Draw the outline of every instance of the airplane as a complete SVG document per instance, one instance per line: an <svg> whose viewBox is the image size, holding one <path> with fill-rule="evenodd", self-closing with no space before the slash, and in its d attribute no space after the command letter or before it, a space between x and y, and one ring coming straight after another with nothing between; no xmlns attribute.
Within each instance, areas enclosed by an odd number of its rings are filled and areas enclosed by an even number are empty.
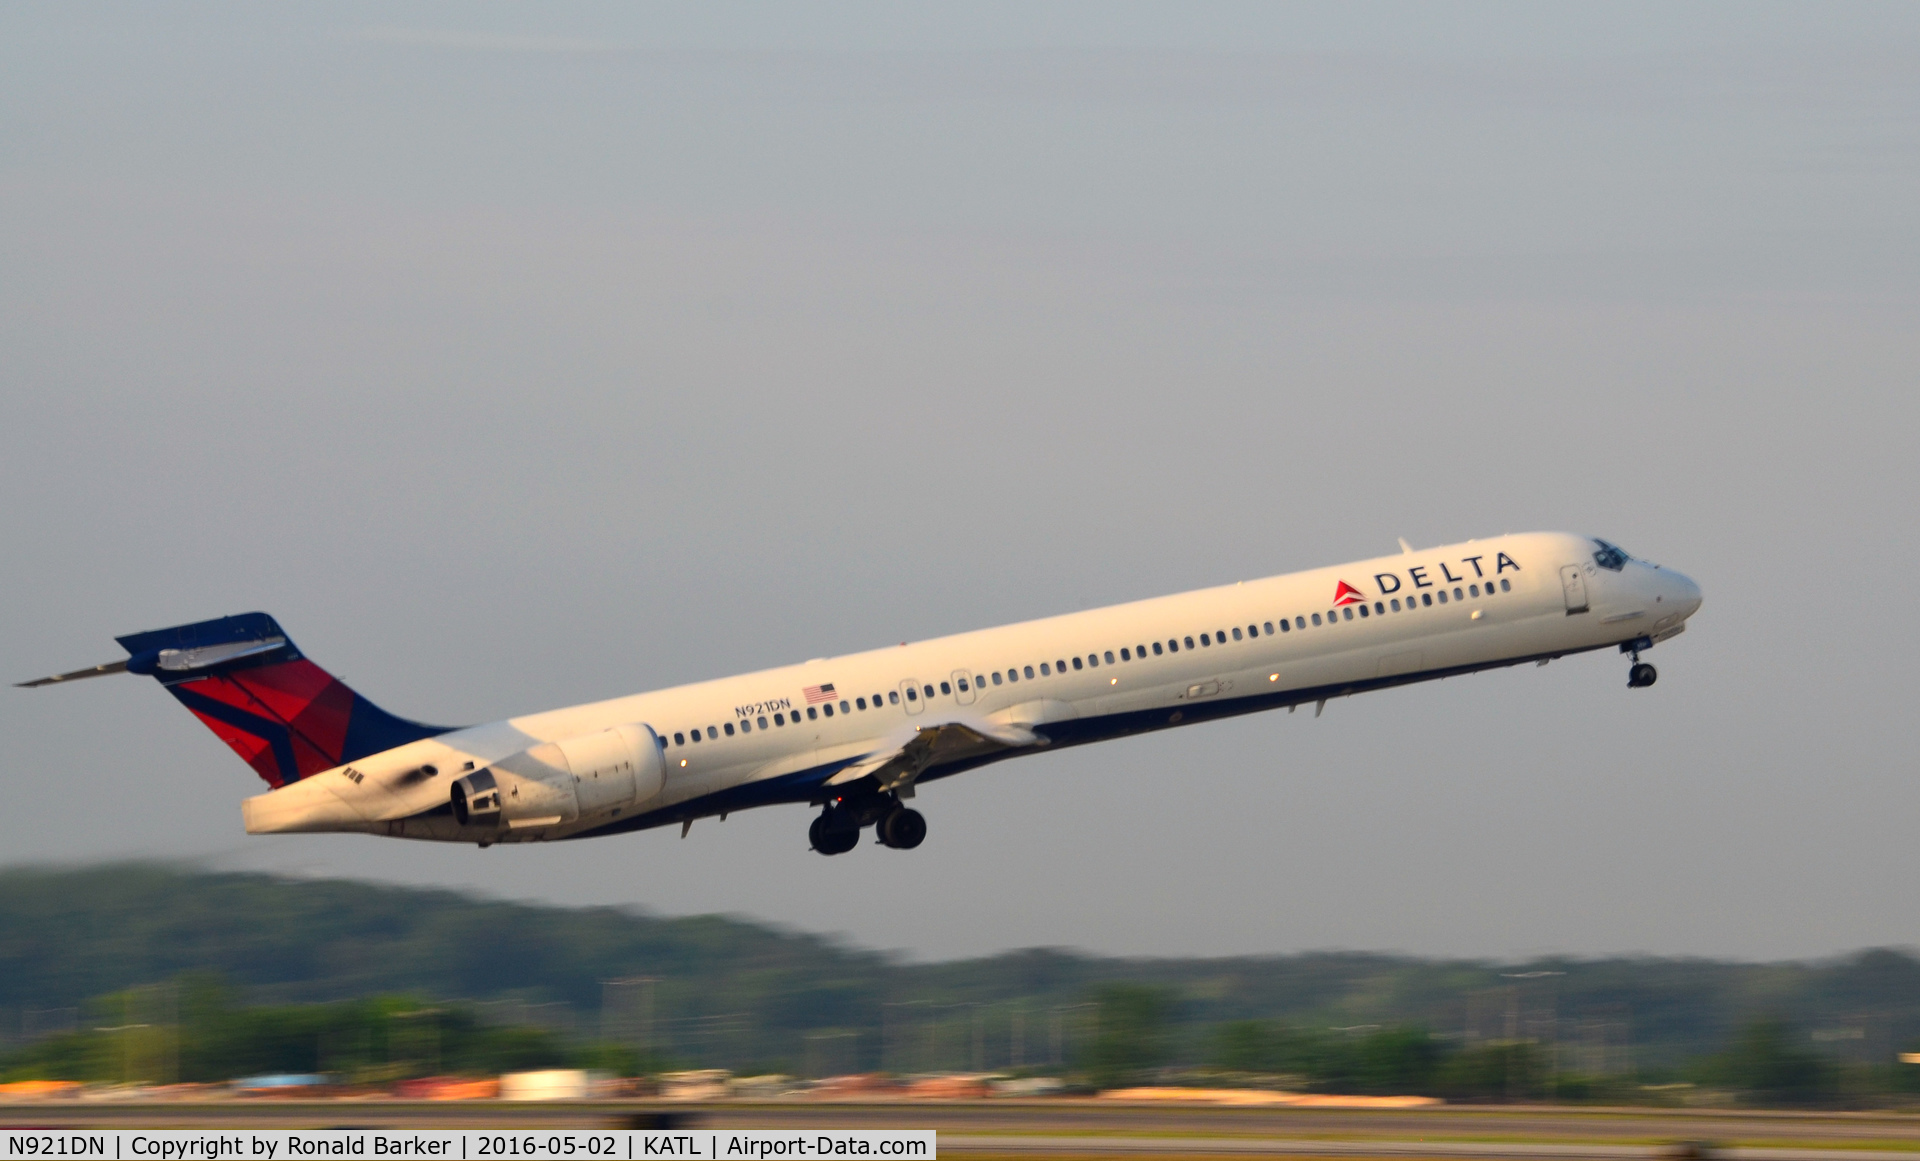
<svg viewBox="0 0 1920 1161"><path fill-rule="evenodd" d="M271 789L241 804L248 834L338 832L490 845L606 836L680 823L683 839L695 820L778 803L817 806L808 837L821 855L848 853L870 826L880 846L913 850L927 836L926 818L910 805L920 785L1013 757L1268 710L1325 704L1356 694L1608 648L1630 656L1629 688L1652 687L1658 675L1640 654L1681 633L1703 599L1694 581L1598 539L1566 533L1527 533L1416 551L1401 539L1401 554L1029 621L463 727L426 725L389 714L308 660L270 615L252 612L116 638L127 658L26 683L29 688L122 672L152 676L253 767Z"/></svg>

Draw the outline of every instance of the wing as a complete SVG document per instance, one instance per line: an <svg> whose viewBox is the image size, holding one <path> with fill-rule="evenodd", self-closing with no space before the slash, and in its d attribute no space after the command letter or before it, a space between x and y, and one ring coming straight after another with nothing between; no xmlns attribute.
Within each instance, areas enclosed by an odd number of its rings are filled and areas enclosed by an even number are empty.
<svg viewBox="0 0 1920 1161"><path fill-rule="evenodd" d="M976 721L939 723L918 727L910 738L896 748L883 749L852 764L827 781L827 785L845 785L871 776L883 791L900 791L910 796L912 783L929 767L1010 749L1047 745L1048 739L1022 724L1002 725Z"/></svg>

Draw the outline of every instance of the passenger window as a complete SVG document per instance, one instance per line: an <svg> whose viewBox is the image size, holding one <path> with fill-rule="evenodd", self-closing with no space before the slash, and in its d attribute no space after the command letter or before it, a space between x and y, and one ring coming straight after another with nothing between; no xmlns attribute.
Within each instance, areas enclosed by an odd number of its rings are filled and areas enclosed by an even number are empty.
<svg viewBox="0 0 1920 1161"><path fill-rule="evenodd" d="M1392 598L1389 603L1391 610L1395 612L1401 611L1401 606L1399 598Z"/></svg>
<svg viewBox="0 0 1920 1161"><path fill-rule="evenodd" d="M1362 618L1368 617L1369 613L1368 605L1360 604L1358 608L1359 613Z"/></svg>
<svg viewBox="0 0 1920 1161"><path fill-rule="evenodd" d="M1104 652L1104 660L1106 664L1110 665L1114 664L1114 654L1110 651Z"/></svg>
<svg viewBox="0 0 1920 1161"><path fill-rule="evenodd" d="M735 727L733 723L729 722L724 724L724 733L730 737L735 735Z"/></svg>
<svg viewBox="0 0 1920 1161"><path fill-rule="evenodd" d="M1032 679L1035 675L1033 666L1029 665L1024 667L1024 676L1029 679Z"/></svg>
<svg viewBox="0 0 1920 1161"><path fill-rule="evenodd" d="M1282 620L1278 623L1280 632L1285 633L1290 631L1290 622L1286 620Z"/></svg>
<svg viewBox="0 0 1920 1161"><path fill-rule="evenodd" d="M1184 640L1185 647L1189 650L1192 650L1195 646L1192 638L1187 636Z"/></svg>
<svg viewBox="0 0 1920 1161"><path fill-rule="evenodd" d="M1240 628L1236 627L1232 631L1232 636L1233 640L1238 641L1242 640L1242 632Z"/></svg>
<svg viewBox="0 0 1920 1161"><path fill-rule="evenodd" d="M1056 672L1063 675L1067 670L1067 661L1058 659L1053 663Z"/></svg>
<svg viewBox="0 0 1920 1161"><path fill-rule="evenodd" d="M1209 634L1203 632L1200 636L1200 643L1202 647L1207 647L1210 645Z"/></svg>
<svg viewBox="0 0 1920 1161"><path fill-rule="evenodd" d="M1303 629L1307 627L1307 623L1305 617L1295 617L1295 627L1298 629Z"/></svg>
<svg viewBox="0 0 1920 1161"><path fill-rule="evenodd" d="M940 684L940 692L944 695L949 695L952 691L949 683L943 680Z"/></svg>
<svg viewBox="0 0 1920 1161"><path fill-rule="evenodd" d="M1043 662L1040 666L1040 674L1043 676L1050 676L1052 671L1049 663Z"/></svg>
<svg viewBox="0 0 1920 1161"><path fill-rule="evenodd" d="M1156 641L1152 647L1152 651L1155 656L1159 656L1162 655L1163 651L1161 644Z"/></svg>
<svg viewBox="0 0 1920 1161"><path fill-rule="evenodd" d="M1130 661L1132 658L1130 650L1124 646L1120 652L1120 657L1122 661Z"/></svg>
<svg viewBox="0 0 1920 1161"><path fill-rule="evenodd" d="M1001 675L996 671L991 675L993 684L997 686L1002 683Z"/></svg>
<svg viewBox="0 0 1920 1161"><path fill-rule="evenodd" d="M931 699L934 695L934 689L932 685L923 686L923 693L925 698Z"/></svg>
<svg viewBox="0 0 1920 1161"><path fill-rule="evenodd" d="M1099 659L1097 655L1091 654L1087 658L1087 663L1089 668L1096 668L1099 664Z"/></svg>
<svg viewBox="0 0 1920 1161"><path fill-rule="evenodd" d="M697 727L689 732L689 740L693 743L697 743L702 740L701 732Z"/></svg>
<svg viewBox="0 0 1920 1161"><path fill-rule="evenodd" d="M909 686L906 690L906 697L909 702L917 700L917 692L913 687Z"/></svg>
<svg viewBox="0 0 1920 1161"><path fill-rule="evenodd" d="M1456 587L1453 591L1453 596L1456 601L1464 599L1462 591L1460 588Z"/></svg>
<svg viewBox="0 0 1920 1161"><path fill-rule="evenodd" d="M1376 601L1373 606L1374 612L1379 615L1384 615L1386 611L1383 603Z"/></svg>
<svg viewBox="0 0 1920 1161"><path fill-rule="evenodd" d="M1007 672L1007 678L1010 683L1019 681L1019 675L1017 669L1009 669Z"/></svg>
<svg viewBox="0 0 1920 1161"><path fill-rule="evenodd" d="M1353 606L1346 606L1342 611L1344 619L1350 621L1354 618Z"/></svg>
<svg viewBox="0 0 1920 1161"><path fill-rule="evenodd" d="M676 745L682 745L686 744L685 738L683 732L676 732L674 735L674 741Z"/></svg>
<svg viewBox="0 0 1920 1161"><path fill-rule="evenodd" d="M1320 626L1322 622L1320 614L1316 612L1312 615L1311 619L1314 626Z"/></svg>
<svg viewBox="0 0 1920 1161"><path fill-rule="evenodd" d="M821 707L825 715L830 718L834 715L834 706L831 702L825 704Z"/></svg>
<svg viewBox="0 0 1920 1161"><path fill-rule="evenodd" d="M1178 652L1179 648L1179 644L1177 639L1169 639L1167 648L1170 653Z"/></svg>
<svg viewBox="0 0 1920 1161"><path fill-rule="evenodd" d="M757 723L760 729L764 730L768 728L768 722L766 717L763 715L757 718Z"/></svg>
<svg viewBox="0 0 1920 1161"><path fill-rule="evenodd" d="M1084 663L1080 657L1077 656L1072 659L1071 663L1074 670L1080 670L1084 667Z"/></svg>
<svg viewBox="0 0 1920 1161"><path fill-rule="evenodd" d="M1510 591L1510 583L1508 579L1503 578L1500 582L1500 590L1504 593Z"/></svg>
<svg viewBox="0 0 1920 1161"><path fill-rule="evenodd" d="M809 706L806 711L809 720L818 720L818 715L816 707Z"/></svg>
<svg viewBox="0 0 1920 1161"><path fill-rule="evenodd" d="M1445 590L1439 590L1437 594L1439 603L1445 605L1448 600L1448 596Z"/></svg>
<svg viewBox="0 0 1920 1161"><path fill-rule="evenodd" d="M888 703L892 705L899 705L899 695L898 691L888 691Z"/></svg>
<svg viewBox="0 0 1920 1161"><path fill-rule="evenodd" d="M969 681L965 678L959 678L957 682L958 688L961 692L968 692L970 688Z"/></svg>
<svg viewBox="0 0 1920 1161"><path fill-rule="evenodd" d="M774 724L777 726L783 726L786 724L784 714L777 711L774 715Z"/></svg>
<svg viewBox="0 0 1920 1161"><path fill-rule="evenodd" d="M860 697L856 699L856 705L859 710L863 711L867 709L867 703L865 697Z"/></svg>
<svg viewBox="0 0 1920 1161"><path fill-rule="evenodd" d="M1134 648L1135 657L1138 659L1144 659L1147 655L1147 649L1145 645L1136 645Z"/></svg>
<svg viewBox="0 0 1920 1161"><path fill-rule="evenodd" d="M712 726L706 727L706 734L709 740L717 740L719 736L718 728Z"/></svg>
<svg viewBox="0 0 1920 1161"><path fill-rule="evenodd" d="M1216 643L1225 644L1227 640L1227 633L1223 630L1216 630L1215 635Z"/></svg>
<svg viewBox="0 0 1920 1161"><path fill-rule="evenodd" d="M742 719L738 722L741 733L748 734L752 732L753 724L750 719Z"/></svg>
<svg viewBox="0 0 1920 1161"><path fill-rule="evenodd" d="M839 704L840 711L843 715L850 712L849 703L843 700Z"/></svg>
<svg viewBox="0 0 1920 1161"><path fill-rule="evenodd" d="M1421 602L1424 607L1431 607L1433 604L1432 593L1421 593Z"/></svg>

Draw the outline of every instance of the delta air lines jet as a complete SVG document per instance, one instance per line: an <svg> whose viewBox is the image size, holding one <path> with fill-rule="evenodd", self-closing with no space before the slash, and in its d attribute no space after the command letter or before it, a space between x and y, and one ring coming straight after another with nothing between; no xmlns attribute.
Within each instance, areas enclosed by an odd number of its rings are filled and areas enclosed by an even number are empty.
<svg viewBox="0 0 1920 1161"><path fill-rule="evenodd" d="M1560 532L1511 535L1392 556L1036 620L463 727L425 725L387 713L309 661L269 615L252 613L119 637L126 659L22 684L36 686L125 671L152 676L250 764L271 789L241 804L248 833L345 832L479 844L582 838L642 830L756 807L794 802L820 808L810 827L813 849L828 856L850 851L868 826L883 846L910 850L925 839L926 820L908 805L922 784L1025 754L1285 707L1288 711L1363 692L1607 648L1631 655L1630 688L1653 686L1657 673L1639 654L1682 632L1703 598L1695 582L1600 540Z"/></svg>

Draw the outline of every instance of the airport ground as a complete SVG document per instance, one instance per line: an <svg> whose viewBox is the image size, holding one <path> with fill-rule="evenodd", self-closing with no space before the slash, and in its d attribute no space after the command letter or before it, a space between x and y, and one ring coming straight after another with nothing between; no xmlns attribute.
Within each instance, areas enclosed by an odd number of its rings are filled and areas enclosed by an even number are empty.
<svg viewBox="0 0 1920 1161"><path fill-rule="evenodd" d="M943 1155L989 1158L1243 1157L1264 1155L1297 1157L1632 1158L1707 1156L1754 1159L1920 1160L1920 1114L1463 1106L1399 1110L1232 1108L1126 1104L1092 1099L1001 1100L972 1102L789 1102L702 1104L621 1101L556 1103L235 1100L201 1104L57 1102L0 1106L0 1128L264 1128L389 1127L466 1129L634 1127L639 1128L935 1128Z"/></svg>

